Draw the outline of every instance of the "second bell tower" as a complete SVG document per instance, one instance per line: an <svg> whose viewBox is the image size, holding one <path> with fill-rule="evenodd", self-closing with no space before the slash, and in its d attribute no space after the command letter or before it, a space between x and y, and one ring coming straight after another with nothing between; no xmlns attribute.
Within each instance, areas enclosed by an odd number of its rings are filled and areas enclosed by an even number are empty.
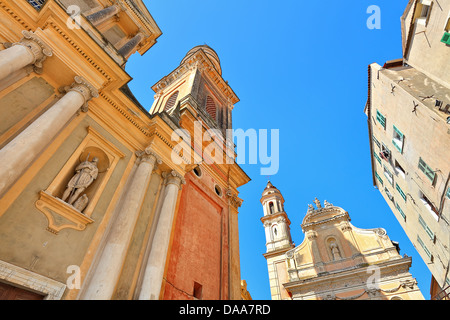
<svg viewBox="0 0 450 320"><path fill-rule="evenodd" d="M290 222L284 209L284 198L278 189L269 181L262 195L261 202L264 211L264 215L261 219L264 225L266 238L266 243L267 253L280 250L285 248L289 249L293 247L290 230Z"/></svg>

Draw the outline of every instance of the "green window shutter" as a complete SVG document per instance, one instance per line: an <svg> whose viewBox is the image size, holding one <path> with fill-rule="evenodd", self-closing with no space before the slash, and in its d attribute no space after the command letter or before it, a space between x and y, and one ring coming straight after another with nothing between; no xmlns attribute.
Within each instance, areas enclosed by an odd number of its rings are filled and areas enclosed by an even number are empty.
<svg viewBox="0 0 450 320"><path fill-rule="evenodd" d="M375 158L379 163L381 165L382 164L381 161L380 157L379 157L375 151L374 152L373 154Z"/></svg>
<svg viewBox="0 0 450 320"><path fill-rule="evenodd" d="M421 246L431 261L432 258L432 254L431 253L425 245L421 238L418 236L417 235L417 240L418 242Z"/></svg>
<svg viewBox="0 0 450 320"><path fill-rule="evenodd" d="M392 142L396 148L399 152L402 152L403 148L404 135L403 134L395 125L393 125L394 133L394 137L392 141Z"/></svg>
<svg viewBox="0 0 450 320"><path fill-rule="evenodd" d="M406 203L406 196L404 192L402 190L396 182L396 189L402 197Z"/></svg>
<svg viewBox="0 0 450 320"><path fill-rule="evenodd" d="M376 171L375 170L375 175L378 180L379 181L381 185L383 185L383 181L381 177L380 177Z"/></svg>
<svg viewBox="0 0 450 320"><path fill-rule="evenodd" d="M428 226L420 214L419 216L419 223L423 228L426 232L430 238L430 239L434 240L434 234L433 232Z"/></svg>
<svg viewBox="0 0 450 320"><path fill-rule="evenodd" d="M450 45L450 33L446 32L444 32L444 34L441 40L441 42L446 43L444 44Z"/></svg>
<svg viewBox="0 0 450 320"><path fill-rule="evenodd" d="M421 171L429 178L431 182L434 182L436 173L421 159L420 157L418 166Z"/></svg>
<svg viewBox="0 0 450 320"><path fill-rule="evenodd" d="M382 125L385 130L386 126L386 118L377 110L376 118L378 122Z"/></svg>
<svg viewBox="0 0 450 320"><path fill-rule="evenodd" d="M406 220L406 216L402 209L401 208L398 203L396 203L396 207L399 212L400 213L404 220Z"/></svg>
<svg viewBox="0 0 450 320"><path fill-rule="evenodd" d="M381 148L380 142L377 140L375 136L373 136L373 139L374 143L379 147L377 148Z"/></svg>
<svg viewBox="0 0 450 320"><path fill-rule="evenodd" d="M447 191L446 196L449 200L450 198L450 186Z"/></svg>

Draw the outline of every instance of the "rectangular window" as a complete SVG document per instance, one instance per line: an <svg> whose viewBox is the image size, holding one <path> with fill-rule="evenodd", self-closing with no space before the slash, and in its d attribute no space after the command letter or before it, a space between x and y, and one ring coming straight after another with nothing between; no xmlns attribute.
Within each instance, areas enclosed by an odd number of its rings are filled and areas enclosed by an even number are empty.
<svg viewBox="0 0 450 320"><path fill-rule="evenodd" d="M432 255L431 253L426 246L422 240L419 236L417 236L417 240L419 244L420 244L422 248L425 252L429 259L432 260Z"/></svg>
<svg viewBox="0 0 450 320"><path fill-rule="evenodd" d="M419 160L418 168L429 178L432 183L434 183L436 174L423 160L421 157Z"/></svg>
<svg viewBox="0 0 450 320"><path fill-rule="evenodd" d="M380 158L374 150L373 156L374 155L375 158L379 163L381 166L381 159Z"/></svg>
<svg viewBox="0 0 450 320"><path fill-rule="evenodd" d="M397 183L396 184L396 189L404 200L406 203L406 196L402 189L401 189Z"/></svg>
<svg viewBox="0 0 450 320"><path fill-rule="evenodd" d="M375 175L378 180L379 181L381 185L383 185L383 181L381 177L378 175L376 171L375 170Z"/></svg>
<svg viewBox="0 0 450 320"><path fill-rule="evenodd" d="M380 155L384 160L389 161L391 157L391 152L387 146L383 143L382 143Z"/></svg>
<svg viewBox="0 0 450 320"><path fill-rule="evenodd" d="M393 138L392 142L396 148L399 152L402 152L403 148L404 140L404 136L402 132L394 125L393 128Z"/></svg>
<svg viewBox="0 0 450 320"><path fill-rule="evenodd" d="M386 166L382 167L384 168L384 174L387 179L392 186L393 184L393 174L388 170Z"/></svg>
<svg viewBox="0 0 450 320"><path fill-rule="evenodd" d="M435 214L433 215L436 219L438 216L438 212L434 205L433 204L425 194L422 194L424 193L420 191L419 193L420 199L423 204L427 209L429 212Z"/></svg>
<svg viewBox="0 0 450 320"><path fill-rule="evenodd" d="M394 198L390 191L385 187L385 188L384 190L386 194L389 199L389 200L393 201L394 199Z"/></svg>
<svg viewBox="0 0 450 320"><path fill-rule="evenodd" d="M396 203L396 207L399 212L405 221L406 221L406 216L402 209L401 208L398 203Z"/></svg>
<svg viewBox="0 0 450 320"><path fill-rule="evenodd" d="M417 20L417 23L422 25L427 26L428 23L430 18L433 5L433 2L430 0L421 0L420 3L417 8L420 10L420 14Z"/></svg>
<svg viewBox="0 0 450 320"><path fill-rule="evenodd" d="M432 241L433 239L434 241L434 234L430 228L428 226L420 214L419 216L419 223L423 228L426 232Z"/></svg>
<svg viewBox="0 0 450 320"><path fill-rule="evenodd" d="M380 123L385 130L386 127L386 118L377 110L376 118L379 123Z"/></svg>
<svg viewBox="0 0 450 320"><path fill-rule="evenodd" d="M395 170L399 176L400 175L403 178L405 178L406 173L404 169L402 167L397 161L396 159L395 162L395 167L394 165Z"/></svg>

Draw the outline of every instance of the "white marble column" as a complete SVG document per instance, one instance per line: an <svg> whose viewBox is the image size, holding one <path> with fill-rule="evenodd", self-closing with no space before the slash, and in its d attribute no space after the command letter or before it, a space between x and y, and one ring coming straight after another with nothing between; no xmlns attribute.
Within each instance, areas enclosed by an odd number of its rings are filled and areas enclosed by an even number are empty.
<svg viewBox="0 0 450 320"><path fill-rule="evenodd" d="M13 183L17 180L38 155L42 152L58 133L70 120L80 108L86 110L87 104L90 99L98 96L98 92L88 83L81 77L77 76L74 83L70 86L66 87L66 94L18 135L0 150L0 196L9 189ZM30 95L34 94L30 91Z"/></svg>
<svg viewBox="0 0 450 320"><path fill-rule="evenodd" d="M139 294L139 300L158 300L159 298L164 272L173 222L179 190L181 189L181 184L185 183L184 178L174 171L168 173L164 173L165 183L164 198L157 223L157 228L152 242L151 249L144 271L143 279Z"/></svg>
<svg viewBox="0 0 450 320"><path fill-rule="evenodd" d="M81 296L82 300L107 300L111 299L116 285L119 279L122 268L132 236L151 177L152 172L155 168L156 163L161 163L156 154L149 150L145 150L147 151L138 153L137 168L128 187L125 191L124 197L119 204L120 207L107 236L105 244L90 278Z"/></svg>
<svg viewBox="0 0 450 320"><path fill-rule="evenodd" d="M6 49L0 51L0 80L5 78L17 71L29 65L34 65L34 72L41 73L43 61L48 57L52 56L52 49L47 45L37 36L33 33L25 30L22 33L24 37L18 42L13 44L9 43L5 44Z"/></svg>

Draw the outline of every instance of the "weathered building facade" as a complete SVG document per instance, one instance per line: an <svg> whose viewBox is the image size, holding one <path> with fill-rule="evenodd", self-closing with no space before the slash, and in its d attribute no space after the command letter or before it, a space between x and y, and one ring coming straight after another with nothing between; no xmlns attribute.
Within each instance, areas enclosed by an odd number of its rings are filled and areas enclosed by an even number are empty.
<svg viewBox="0 0 450 320"><path fill-rule="evenodd" d="M193 96L187 87L171 100L172 108L149 112L136 100L126 84L132 79L125 71L126 60L135 52L143 54L154 45L161 32L142 1L74 0L0 1L0 108L3 115L0 124L0 298L77 299L241 299L238 224L238 209L242 202L236 189L249 181L248 176L232 161L225 163L206 163L201 155L212 140L199 143L186 140L184 150L192 150L192 158L180 153L173 138L176 130L193 131L196 123L201 123L200 132L231 127L231 109L239 100L217 70L221 66L218 57L209 47L198 47L180 64L214 94L214 106L203 92ZM155 105L167 95L168 76L155 86ZM171 82L178 82L185 72L171 73ZM228 157L235 158L234 148L222 148Z"/></svg>
<svg viewBox="0 0 450 320"><path fill-rule="evenodd" d="M449 293L450 279L449 271L450 255L450 78L450 44L447 40L450 30L450 1L409 1L402 19L403 58L396 60L388 61L383 67L375 63L369 66L369 86L368 99L365 110L368 120L373 179L373 183L379 190L433 275L431 287L431 297L442 297Z"/></svg>
<svg viewBox="0 0 450 320"><path fill-rule="evenodd" d="M423 296L418 287L417 282L409 272L412 261L410 257L400 255L398 245L390 240L384 229L359 229L351 224L348 212L325 201L323 205L315 198L316 207L310 204L301 226L306 238L296 247L291 239L290 222L284 208L284 200L280 191L269 182L262 195L261 202L263 206L264 215L261 219L265 229L267 250L264 255L267 261L271 294L273 300L424 300Z"/></svg>

